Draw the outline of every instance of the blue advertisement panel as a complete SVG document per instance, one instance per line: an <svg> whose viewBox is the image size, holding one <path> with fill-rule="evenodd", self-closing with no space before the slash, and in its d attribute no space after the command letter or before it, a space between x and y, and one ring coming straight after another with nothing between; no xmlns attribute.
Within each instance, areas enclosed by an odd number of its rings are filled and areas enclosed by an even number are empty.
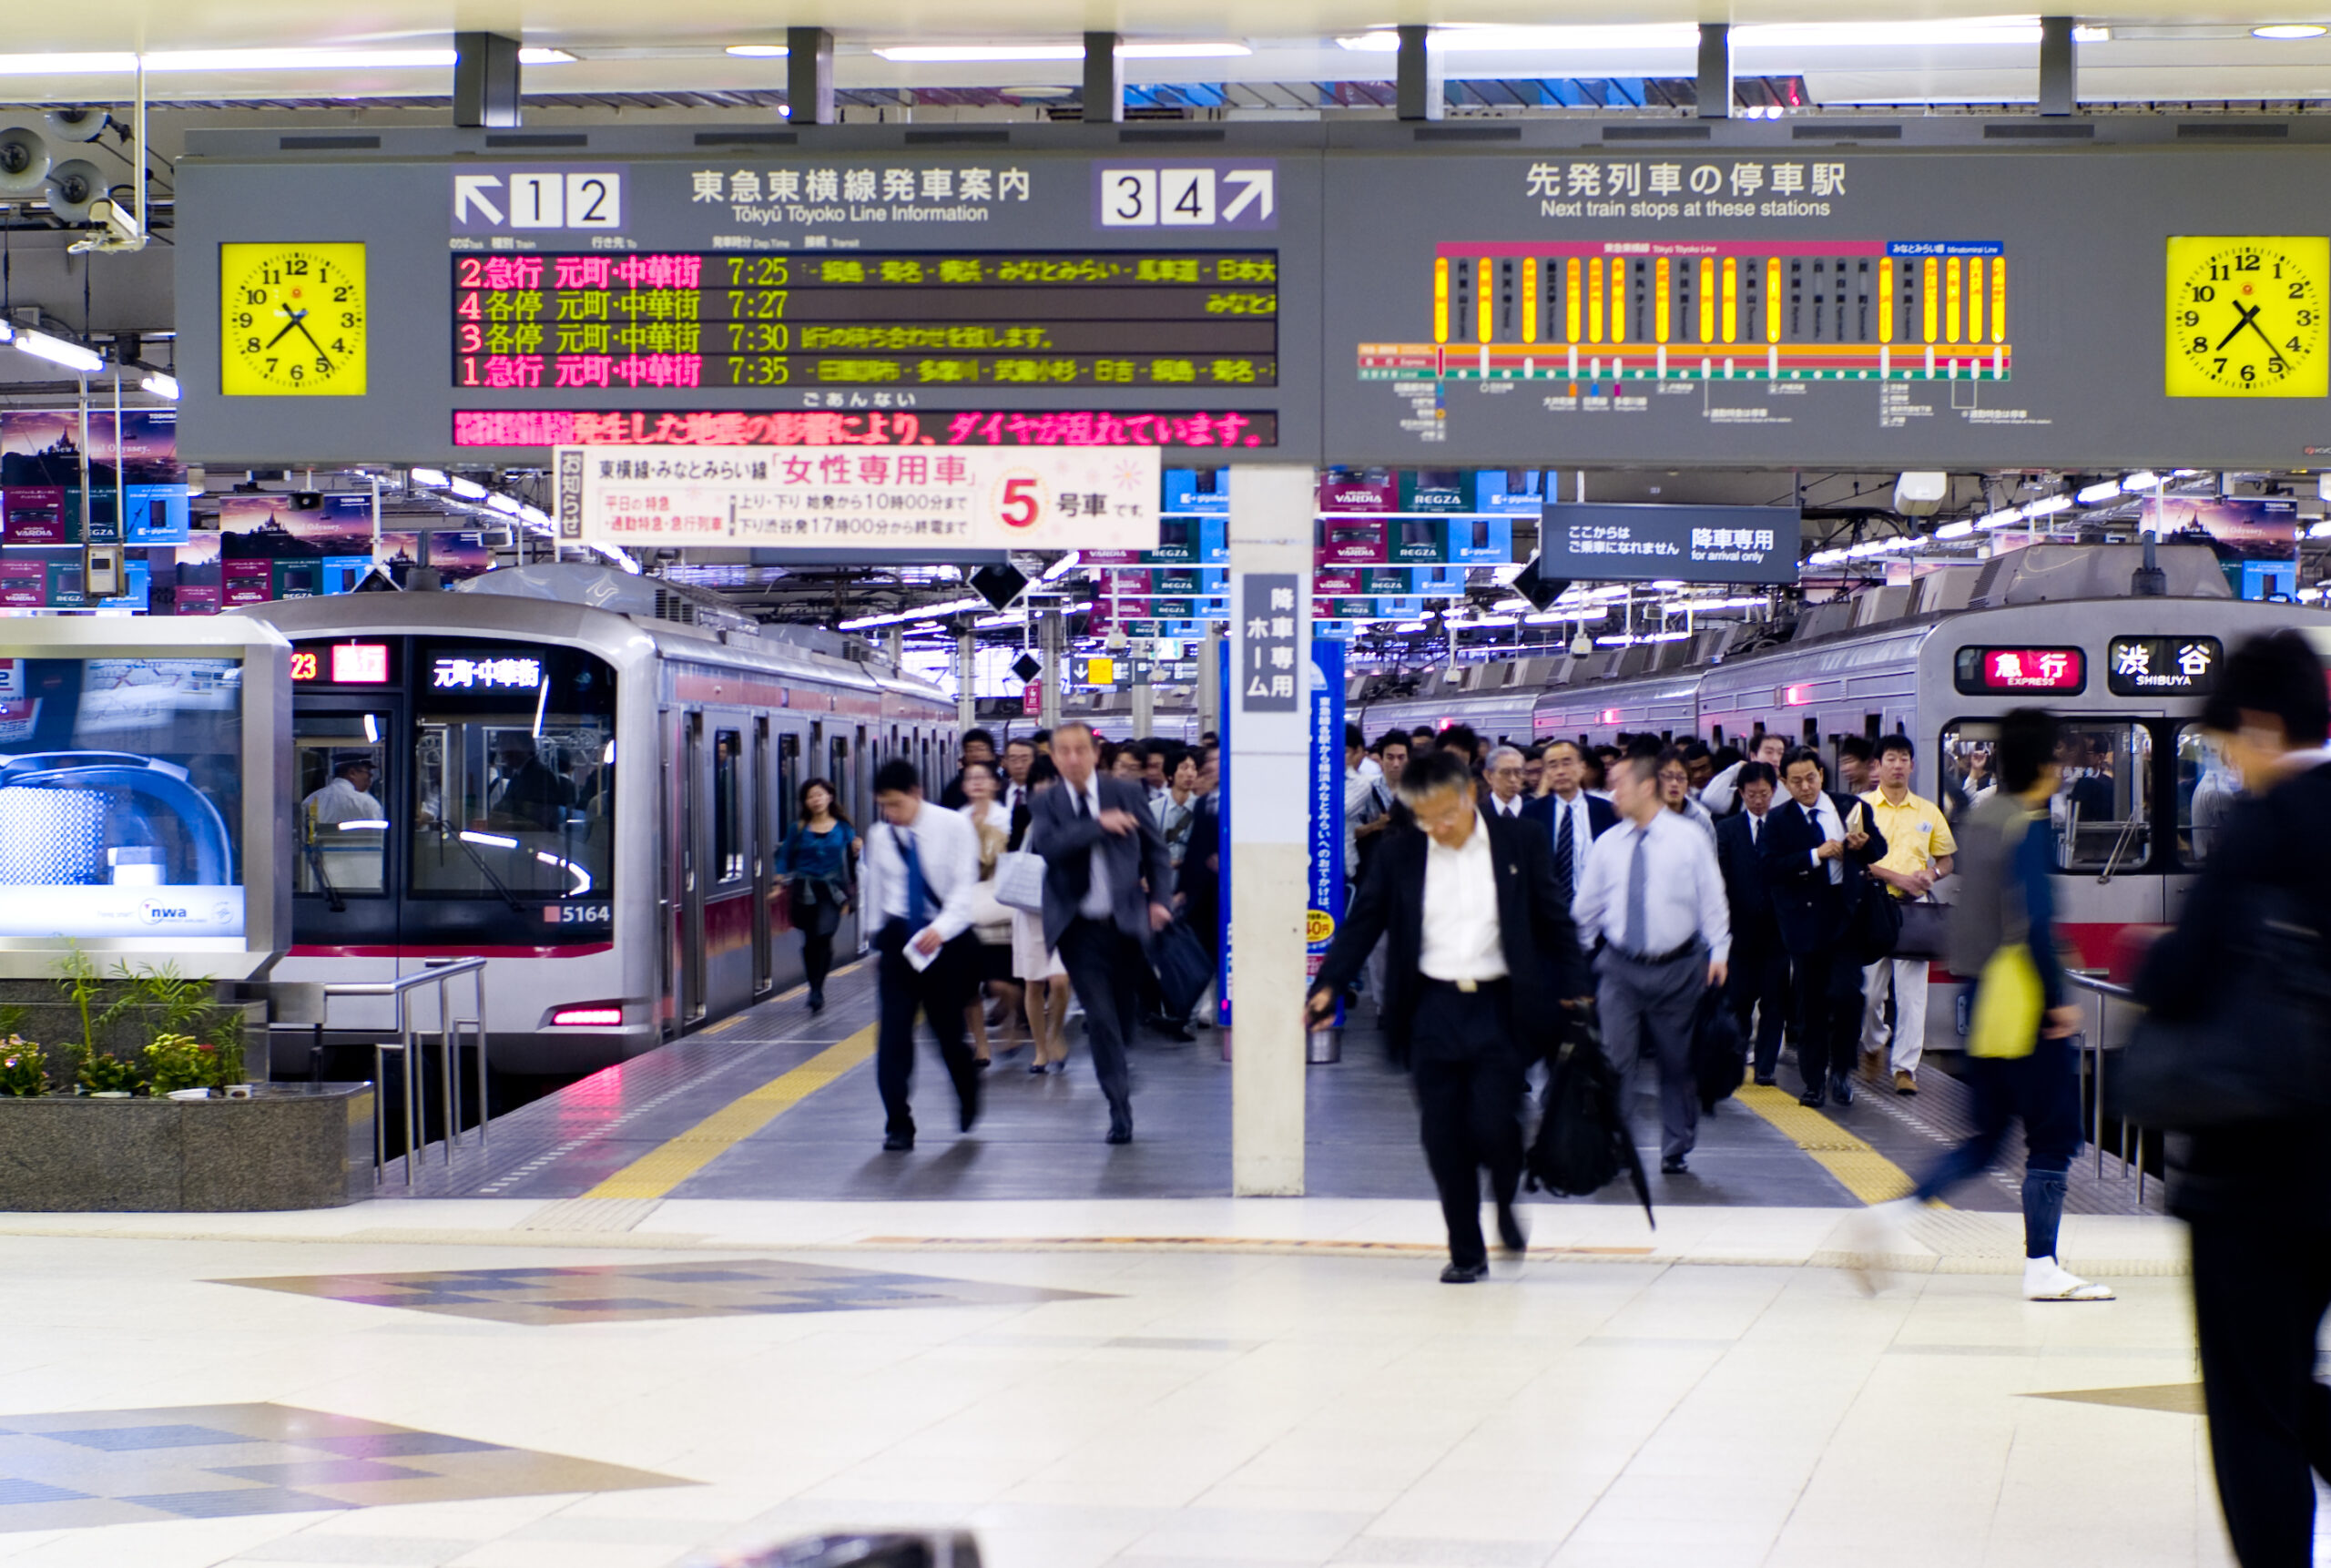
<svg viewBox="0 0 2331 1568"><path fill-rule="evenodd" d="M1347 873L1345 862L1344 752L1345 643L1329 638L1314 637L1311 651L1308 769L1310 796L1307 922L1307 977L1316 977L1346 908ZM1340 1000L1334 1023L1343 1023Z"/></svg>

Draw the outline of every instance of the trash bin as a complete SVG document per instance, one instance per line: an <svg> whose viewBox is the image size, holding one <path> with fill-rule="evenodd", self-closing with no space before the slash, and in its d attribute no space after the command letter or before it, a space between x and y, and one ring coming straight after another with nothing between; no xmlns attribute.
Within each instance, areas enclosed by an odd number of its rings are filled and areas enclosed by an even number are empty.
<svg viewBox="0 0 2331 1568"><path fill-rule="evenodd" d="M1306 1060L1308 1064L1322 1064L1339 1063L1341 1055L1341 1030L1339 1026L1311 1030L1307 1036Z"/></svg>

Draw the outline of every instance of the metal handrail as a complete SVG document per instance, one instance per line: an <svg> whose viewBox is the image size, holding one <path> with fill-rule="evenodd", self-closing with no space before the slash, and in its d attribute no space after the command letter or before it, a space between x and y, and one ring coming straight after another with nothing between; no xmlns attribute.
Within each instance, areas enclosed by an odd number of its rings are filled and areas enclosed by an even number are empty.
<svg viewBox="0 0 2331 1568"><path fill-rule="evenodd" d="M463 1027L472 1028L476 1044L480 1149L486 1147L490 1113L486 1032L484 1025L483 974L489 960L482 957L430 961L422 972L385 982L331 983L321 988L325 1010L318 1032L327 1025L332 999L391 997L394 1003L393 1041L375 1041L375 1088L384 1084L385 1056L395 1052L402 1059L405 1123L405 1186L412 1186L421 1154L423 1120L421 1111L421 1038L424 1031L413 1019L408 998L426 986L436 987L438 1040L444 1055L445 1164L450 1166L462 1135L458 1038ZM464 973L473 979L473 1015L467 1018L453 1018L447 990L447 983ZM375 1105L375 1181L386 1166L384 1120Z"/></svg>
<svg viewBox="0 0 2331 1568"><path fill-rule="evenodd" d="M2101 1180L2103 1174L2105 1025L2108 1007L2115 1002L2134 1003L2135 993L2133 988L2078 971L2066 971L2070 983L2097 997L2097 1019L2092 1046L2082 1043L2075 1048L2093 1054L2093 1107L2092 1115L2092 1137L2096 1176ZM2134 1164L2137 1180L2136 1201L2141 1208L2145 1198L2144 1128L2140 1125L2135 1128ZM2131 1124L2125 1116L2120 1119L2120 1156L2122 1178L2126 1180L2132 1165Z"/></svg>

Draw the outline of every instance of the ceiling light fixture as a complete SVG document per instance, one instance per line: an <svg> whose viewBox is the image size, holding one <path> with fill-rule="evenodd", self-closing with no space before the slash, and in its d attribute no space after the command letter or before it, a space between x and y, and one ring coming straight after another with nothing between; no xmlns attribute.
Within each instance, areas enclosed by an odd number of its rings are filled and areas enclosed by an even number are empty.
<svg viewBox="0 0 2331 1568"><path fill-rule="evenodd" d="M2160 475L2151 471L2143 471L2123 477L2118 487L2123 492L2133 494L2153 489L2160 484Z"/></svg>
<svg viewBox="0 0 2331 1568"><path fill-rule="evenodd" d="M2331 28L2318 24L2270 24L2253 27L2250 32L2254 37L2270 41L2302 41L2324 36Z"/></svg>
<svg viewBox="0 0 2331 1568"><path fill-rule="evenodd" d="M957 45L880 46L871 51L880 57L894 63L971 63L1082 60L1085 51L1081 44L1025 44L1018 45ZM1121 44L1116 53L1122 60L1237 57L1251 55L1250 47L1243 44L1225 42Z"/></svg>
<svg viewBox="0 0 2331 1568"><path fill-rule="evenodd" d="M1698 27L1687 23L1603 25L1496 25L1434 27L1428 36L1428 47L1434 52L1525 52L1534 50L1695 49L1698 43ZM1354 52L1396 53L1400 38L1394 30L1381 29L1336 39L1340 47Z"/></svg>
<svg viewBox="0 0 2331 1568"><path fill-rule="evenodd" d="M2075 499L2080 505L2092 505L2117 498L2122 492L2121 483L2117 480L2108 480L2083 487L2076 493Z"/></svg>
<svg viewBox="0 0 2331 1568"><path fill-rule="evenodd" d="M489 493L484 486L464 477L455 476L450 480L450 487L454 495L464 500L476 501L484 499Z"/></svg>
<svg viewBox="0 0 2331 1568"><path fill-rule="evenodd" d="M727 46L725 53L732 56L750 58L784 58L789 56L789 46L771 44L745 44Z"/></svg>
<svg viewBox="0 0 2331 1568"><path fill-rule="evenodd" d="M454 49L442 48L403 49L261 48L155 52L142 56L143 67L151 74L292 70L450 68L457 62ZM0 76L62 76L129 74L139 67L141 56L129 51L0 55ZM564 49L533 46L518 51L522 65L542 66L574 63L577 56Z"/></svg>
<svg viewBox="0 0 2331 1568"><path fill-rule="evenodd" d="M37 331L21 331L15 335L14 345L20 351L84 374L97 373L105 362L101 356L83 345Z"/></svg>
<svg viewBox="0 0 2331 1568"><path fill-rule="evenodd" d="M1900 48L1968 46L2028 46L2039 44L2042 28L2036 17L2000 17L1942 21L1749 25L1734 27L1729 36L1736 48L1824 47ZM2073 28L2074 42L2097 43L2110 41L2110 28L2086 25Z"/></svg>
<svg viewBox="0 0 2331 1568"><path fill-rule="evenodd" d="M151 395L171 402L178 402L180 396L180 387L174 376L161 371L152 371L140 379L139 386Z"/></svg>
<svg viewBox="0 0 2331 1568"><path fill-rule="evenodd" d="M448 487L450 481L443 472L432 468L413 468L409 472L412 483L425 487L443 488Z"/></svg>

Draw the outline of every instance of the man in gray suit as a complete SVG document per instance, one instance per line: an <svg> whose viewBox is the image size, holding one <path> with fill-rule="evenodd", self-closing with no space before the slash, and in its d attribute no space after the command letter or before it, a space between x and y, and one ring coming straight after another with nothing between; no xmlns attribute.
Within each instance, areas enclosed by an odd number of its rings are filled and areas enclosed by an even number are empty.
<svg viewBox="0 0 2331 1568"><path fill-rule="evenodd" d="M1033 798L1032 843L1046 863L1043 919L1047 945L1055 950L1085 1011L1086 1033L1098 1079L1111 1110L1108 1144L1128 1144L1132 1135L1125 1021L1132 1017L1137 967L1146 962L1143 949L1151 934L1171 923L1174 886L1169 855L1137 783L1096 775L1097 748L1090 727L1072 720L1053 731L1052 757L1062 776L1062 788L1042 790Z"/></svg>

